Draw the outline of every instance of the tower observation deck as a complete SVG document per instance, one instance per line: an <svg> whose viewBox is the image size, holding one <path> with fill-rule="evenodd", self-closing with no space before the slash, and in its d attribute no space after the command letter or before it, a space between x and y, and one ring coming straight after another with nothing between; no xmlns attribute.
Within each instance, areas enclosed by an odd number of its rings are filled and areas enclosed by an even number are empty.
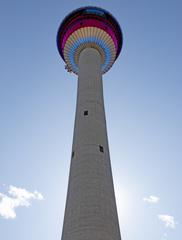
<svg viewBox="0 0 182 240"><path fill-rule="evenodd" d="M103 93L102 75L110 69L119 55L122 47L122 33L119 25L115 18L107 11L101 8L88 6L77 9L66 16L59 28L57 36L57 44L59 52L66 64L66 69L70 72L74 72L78 77L78 85L76 113L72 149L70 171L65 211L62 235L62 240L121 240L115 197L111 167L105 116Z"/></svg>

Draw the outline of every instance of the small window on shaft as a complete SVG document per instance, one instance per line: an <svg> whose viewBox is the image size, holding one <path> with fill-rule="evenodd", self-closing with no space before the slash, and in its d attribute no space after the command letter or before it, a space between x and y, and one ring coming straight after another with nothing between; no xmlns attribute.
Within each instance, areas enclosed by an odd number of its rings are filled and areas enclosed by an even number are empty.
<svg viewBox="0 0 182 240"><path fill-rule="evenodd" d="M103 146L99 145L99 149L101 153L102 152L103 154L104 150Z"/></svg>
<svg viewBox="0 0 182 240"><path fill-rule="evenodd" d="M88 115L88 111L86 111L88 110L84 111L84 116L87 116Z"/></svg>

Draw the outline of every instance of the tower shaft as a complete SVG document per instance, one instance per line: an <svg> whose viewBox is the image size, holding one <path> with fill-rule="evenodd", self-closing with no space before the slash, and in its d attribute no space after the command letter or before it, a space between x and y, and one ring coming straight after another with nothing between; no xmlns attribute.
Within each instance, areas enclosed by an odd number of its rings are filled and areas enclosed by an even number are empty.
<svg viewBox="0 0 182 240"><path fill-rule="evenodd" d="M101 57L98 51L92 48L86 48L80 53L78 66L79 70L78 75L78 87L76 113L74 131L72 153L68 189L63 227L62 240L121 240L116 205L110 161L107 133L103 95L101 64Z"/></svg>

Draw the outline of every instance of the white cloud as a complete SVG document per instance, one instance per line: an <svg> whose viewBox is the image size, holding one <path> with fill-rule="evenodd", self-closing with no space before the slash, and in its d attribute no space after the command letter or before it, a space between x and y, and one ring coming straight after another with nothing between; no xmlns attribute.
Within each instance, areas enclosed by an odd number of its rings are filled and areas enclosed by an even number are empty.
<svg viewBox="0 0 182 240"><path fill-rule="evenodd" d="M168 237L167 236L167 233L164 233L164 238Z"/></svg>
<svg viewBox="0 0 182 240"><path fill-rule="evenodd" d="M143 201L150 203L158 203L159 201L159 197L151 195L151 196L143 198Z"/></svg>
<svg viewBox="0 0 182 240"><path fill-rule="evenodd" d="M165 226L173 229L175 228L177 223L175 221L173 216L162 214L164 215L158 215L158 218L165 223Z"/></svg>
<svg viewBox="0 0 182 240"><path fill-rule="evenodd" d="M167 240L167 233L163 233L162 238L161 236L161 240Z"/></svg>
<svg viewBox="0 0 182 240"><path fill-rule="evenodd" d="M43 198L42 194L37 191L31 192L27 191L27 190L22 188L18 188L14 186L9 186L9 188L8 192L9 196L2 193L0 193L0 215L4 218L8 219L10 218L12 219L16 217L16 213L15 210L16 208L21 206L28 207L31 205L30 202L32 200L43 200Z"/></svg>

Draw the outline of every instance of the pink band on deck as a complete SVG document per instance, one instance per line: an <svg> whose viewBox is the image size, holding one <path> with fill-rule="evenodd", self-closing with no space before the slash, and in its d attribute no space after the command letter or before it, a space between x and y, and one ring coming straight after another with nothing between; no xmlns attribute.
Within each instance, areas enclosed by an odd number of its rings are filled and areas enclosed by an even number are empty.
<svg viewBox="0 0 182 240"><path fill-rule="evenodd" d="M117 52L118 48L118 44L114 31L108 26L110 25L106 26L105 24L98 20L94 19L83 19L83 26L80 25L81 20L73 26L71 27L67 30L65 36L64 34L63 40L61 46L63 50L67 40L72 33L77 30L84 27L94 27L99 28L103 30L108 33L111 37L114 43ZM69 23L68 28L69 28L69 24L70 25Z"/></svg>

